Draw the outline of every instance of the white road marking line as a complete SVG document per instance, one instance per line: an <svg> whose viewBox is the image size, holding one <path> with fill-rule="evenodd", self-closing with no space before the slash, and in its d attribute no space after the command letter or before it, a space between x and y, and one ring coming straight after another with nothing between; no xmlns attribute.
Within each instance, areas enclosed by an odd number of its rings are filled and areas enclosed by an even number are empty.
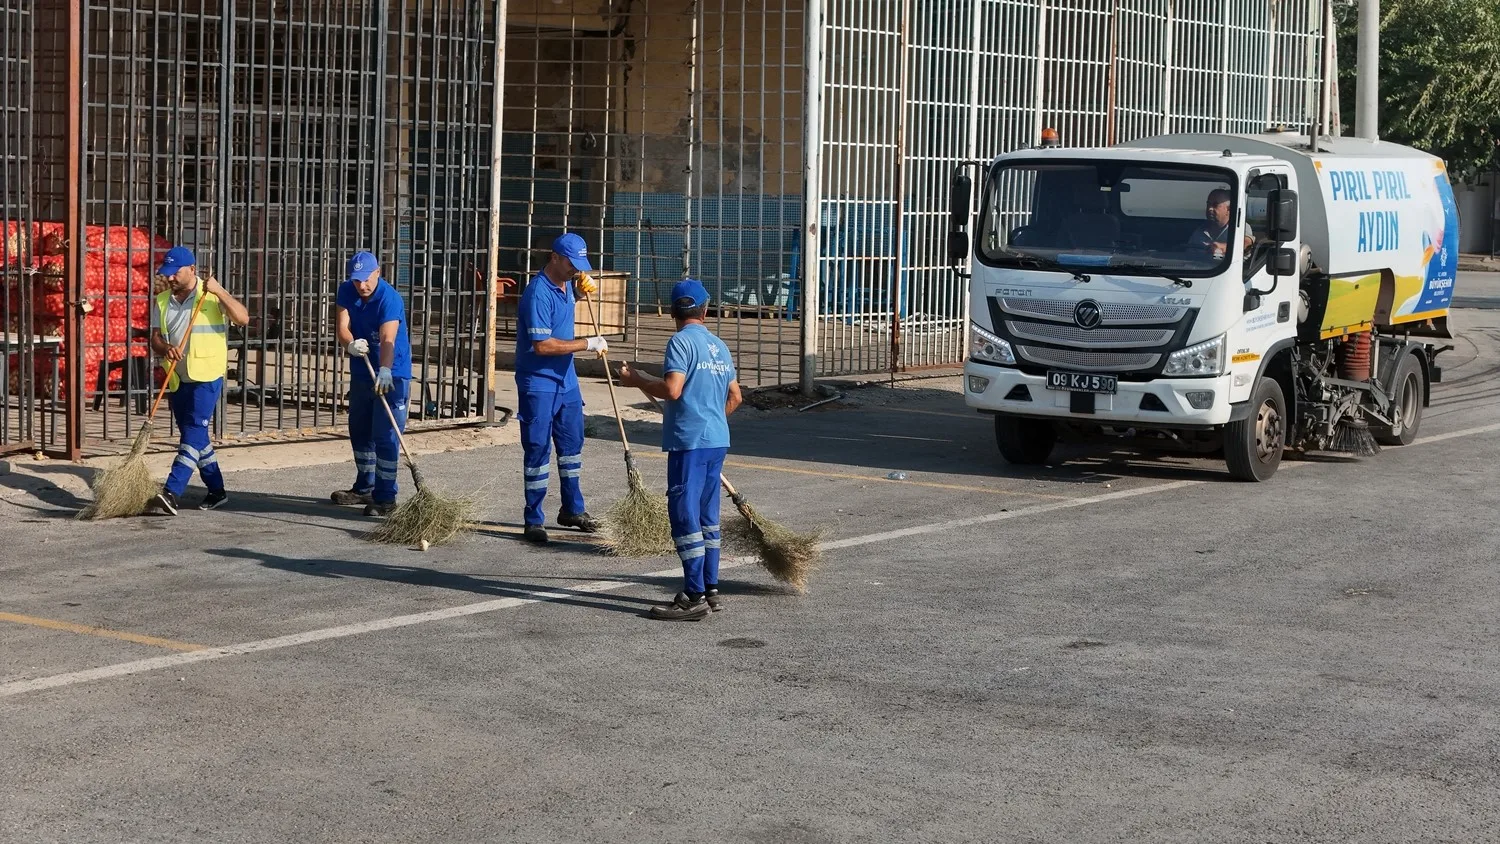
<svg viewBox="0 0 1500 844"><path fill-rule="evenodd" d="M1466 437L1500 430L1500 422L1487 425L1431 436L1422 436L1406 448L1413 446L1439 442L1453 439Z"/></svg>
<svg viewBox="0 0 1500 844"><path fill-rule="evenodd" d="M530 592L527 597L508 597L424 612L367 621L245 643L133 661L96 668L0 684L0 698L190 664L473 615L539 603L571 599L582 593L605 593L640 584L635 580L600 580L571 585L558 590ZM1204 480L1184 480L1068 500L1027 506L1012 510L824 542L824 550L834 550L966 527L1206 484ZM1500 423L1492 424L1419 439L1410 447L1498 431ZM755 562L750 556L722 560L721 569L735 568ZM677 576L681 570L677 567L637 576L641 578ZM1288 469L1307 464L1292 463L1282 467Z"/></svg>

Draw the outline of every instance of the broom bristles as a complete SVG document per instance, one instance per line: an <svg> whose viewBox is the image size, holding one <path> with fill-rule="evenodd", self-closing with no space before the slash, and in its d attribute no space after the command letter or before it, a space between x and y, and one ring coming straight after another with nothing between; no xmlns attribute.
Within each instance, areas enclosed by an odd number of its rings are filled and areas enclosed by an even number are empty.
<svg viewBox="0 0 1500 844"><path fill-rule="evenodd" d="M1379 454L1380 447L1367 423L1362 420L1345 420L1336 426L1330 450L1368 457Z"/></svg>
<svg viewBox="0 0 1500 844"><path fill-rule="evenodd" d="M449 542L471 529L475 504L471 499L441 497L420 485L415 493L388 515L381 524L368 534L369 539L388 544L415 545L425 540L432 545L441 545Z"/></svg>
<svg viewBox="0 0 1500 844"><path fill-rule="evenodd" d="M737 532L739 540L753 548L762 565L773 578L791 586L799 592L805 591L808 579L821 562L821 532L798 533L760 514L744 498L736 498L735 503L744 520Z"/></svg>
<svg viewBox="0 0 1500 844"><path fill-rule="evenodd" d="M627 459L627 475L628 487L626 495L609 509L604 518L604 547L612 554L623 557L645 557L662 555L676 550L672 538L665 496L648 492L641 477L631 462Z"/></svg>
<svg viewBox="0 0 1500 844"><path fill-rule="evenodd" d="M143 457L152 433L152 425L148 422L141 427L128 454L117 466L96 473L90 484L94 498L76 515L79 520L96 520L141 515L153 497L160 491L161 483L151 477Z"/></svg>

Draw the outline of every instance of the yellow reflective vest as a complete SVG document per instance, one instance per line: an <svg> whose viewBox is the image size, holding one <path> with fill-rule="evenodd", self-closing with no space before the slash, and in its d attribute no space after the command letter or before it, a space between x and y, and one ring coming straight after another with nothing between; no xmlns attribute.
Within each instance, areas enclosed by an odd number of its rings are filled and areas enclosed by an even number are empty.
<svg viewBox="0 0 1500 844"><path fill-rule="evenodd" d="M203 292L201 281L197 295L206 297L191 327L190 338L184 353L188 377L196 382L211 382L226 376L228 344L227 342L228 319L217 297ZM166 331L168 306L172 293L169 289L157 295L156 299L159 321L164 336L170 338ZM176 392L180 380L175 365L168 374L168 390Z"/></svg>

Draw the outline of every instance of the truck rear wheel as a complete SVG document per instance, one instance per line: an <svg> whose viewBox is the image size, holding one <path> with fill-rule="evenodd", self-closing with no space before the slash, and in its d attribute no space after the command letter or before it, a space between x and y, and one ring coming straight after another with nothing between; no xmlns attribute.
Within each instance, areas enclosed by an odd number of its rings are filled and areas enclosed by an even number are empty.
<svg viewBox="0 0 1500 844"><path fill-rule="evenodd" d="M1284 450L1288 422L1283 392L1278 382L1271 378L1262 377L1253 392L1251 399L1252 411L1247 418L1231 422L1224 428L1224 455L1230 474L1237 479L1256 482L1268 480L1277 470Z"/></svg>
<svg viewBox="0 0 1500 844"><path fill-rule="evenodd" d="M1393 416L1395 424L1389 427L1374 427L1372 431L1377 441L1383 445L1402 446L1411 444L1416 438L1422 417L1425 389L1423 369L1413 354L1409 354L1403 357L1397 369L1394 381Z"/></svg>
<svg viewBox="0 0 1500 844"><path fill-rule="evenodd" d="M1056 445L1057 435L1054 425L1048 421L1016 417L1002 414L995 417L995 435L998 448L1003 458L1009 463L1015 465L1037 465L1046 463Z"/></svg>

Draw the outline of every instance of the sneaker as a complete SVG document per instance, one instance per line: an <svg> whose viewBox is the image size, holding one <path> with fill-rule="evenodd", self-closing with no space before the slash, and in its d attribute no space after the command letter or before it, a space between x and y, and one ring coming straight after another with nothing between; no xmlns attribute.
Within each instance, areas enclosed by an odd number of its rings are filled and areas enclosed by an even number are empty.
<svg viewBox="0 0 1500 844"><path fill-rule="evenodd" d="M217 491L209 491L203 500L198 506L198 510L214 510L225 504L228 499L226 490L219 490Z"/></svg>
<svg viewBox="0 0 1500 844"><path fill-rule="evenodd" d="M395 510L397 506L395 502L372 502L365 507L364 511L364 515L368 517L375 516L383 517L387 516Z"/></svg>
<svg viewBox="0 0 1500 844"><path fill-rule="evenodd" d="M722 610L723 606L723 600L717 587L708 587L705 596L705 600L712 612L718 612Z"/></svg>
<svg viewBox="0 0 1500 844"><path fill-rule="evenodd" d="M538 524L529 524L524 527L523 536L523 540L539 545L546 545L550 540L548 534L542 525Z"/></svg>
<svg viewBox="0 0 1500 844"><path fill-rule="evenodd" d="M654 606L650 609L650 618L673 621L699 621L706 617L711 611L710 604L702 597L693 599L685 593L680 592L675 597L672 603L666 605Z"/></svg>
<svg viewBox="0 0 1500 844"><path fill-rule="evenodd" d="M348 506L369 505L374 503L372 494L368 492L361 492L352 489L335 491L331 495L331 501L335 504Z"/></svg>
<svg viewBox="0 0 1500 844"><path fill-rule="evenodd" d="M577 514L560 513L556 522L561 526L576 528L585 533L597 533L601 527L600 522L589 514L586 512Z"/></svg>
<svg viewBox="0 0 1500 844"><path fill-rule="evenodd" d="M177 497L169 491L162 490L148 502L148 509L167 515L176 516L178 512L178 504Z"/></svg>

